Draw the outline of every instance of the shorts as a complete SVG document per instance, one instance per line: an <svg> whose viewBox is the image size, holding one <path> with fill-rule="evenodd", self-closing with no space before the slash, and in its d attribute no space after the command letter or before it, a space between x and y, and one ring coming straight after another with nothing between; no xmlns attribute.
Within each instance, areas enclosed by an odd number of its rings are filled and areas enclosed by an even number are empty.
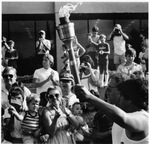
<svg viewBox="0 0 150 144"><path fill-rule="evenodd" d="M121 55L115 54L114 55L114 64L120 64L125 63L126 60L125 53Z"/></svg>

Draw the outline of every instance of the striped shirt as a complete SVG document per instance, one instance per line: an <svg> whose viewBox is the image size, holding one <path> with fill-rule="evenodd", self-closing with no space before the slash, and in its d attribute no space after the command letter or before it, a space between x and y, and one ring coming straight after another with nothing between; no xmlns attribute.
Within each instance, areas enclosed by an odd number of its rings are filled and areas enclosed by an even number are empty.
<svg viewBox="0 0 150 144"><path fill-rule="evenodd" d="M33 132L34 131L35 131L39 128L40 122L40 117L38 113L34 116L33 116L27 111L26 113L25 111L25 116L23 122L22 120L22 124L21 124L23 129L26 129Z"/></svg>

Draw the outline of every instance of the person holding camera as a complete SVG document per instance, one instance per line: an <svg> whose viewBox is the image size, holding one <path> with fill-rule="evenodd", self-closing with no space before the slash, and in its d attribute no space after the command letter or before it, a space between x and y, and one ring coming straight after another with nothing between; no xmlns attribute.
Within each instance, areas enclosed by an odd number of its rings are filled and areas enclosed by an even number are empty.
<svg viewBox="0 0 150 144"><path fill-rule="evenodd" d="M125 62L125 56L126 46L126 42L129 38L122 30L122 28L120 24L116 24L113 30L108 37L108 40L113 40L114 50L114 64L116 65L116 69L117 69L119 65Z"/></svg>
<svg viewBox="0 0 150 144"><path fill-rule="evenodd" d="M36 40L36 48L37 60L38 64L41 64L41 62L43 58L44 54L49 54L51 49L51 41L46 39L46 34L44 30L40 30L39 33L39 38L37 42Z"/></svg>

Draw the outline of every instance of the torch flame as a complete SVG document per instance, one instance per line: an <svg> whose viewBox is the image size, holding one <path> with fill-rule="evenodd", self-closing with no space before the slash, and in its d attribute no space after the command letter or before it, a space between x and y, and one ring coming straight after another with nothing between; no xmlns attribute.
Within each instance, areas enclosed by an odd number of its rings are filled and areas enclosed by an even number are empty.
<svg viewBox="0 0 150 144"><path fill-rule="evenodd" d="M77 6L82 4L83 3L78 3L75 5L74 5L70 3L67 4L60 8L59 13L59 17L65 17L69 19L70 15L71 12L75 10Z"/></svg>

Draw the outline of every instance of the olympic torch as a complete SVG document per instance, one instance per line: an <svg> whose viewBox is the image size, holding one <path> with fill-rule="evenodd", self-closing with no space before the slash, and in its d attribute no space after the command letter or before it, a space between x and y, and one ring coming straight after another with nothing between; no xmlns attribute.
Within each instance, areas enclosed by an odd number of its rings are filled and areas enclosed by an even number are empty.
<svg viewBox="0 0 150 144"><path fill-rule="evenodd" d="M69 55L70 66L71 72L74 76L75 82L76 84L80 84L79 70L78 69L76 63L76 61L73 48L73 41L75 37L75 34L74 23L70 22L69 17L71 12L76 8L78 4L74 6L75 5L69 4L68 4L64 6L59 10L59 17L60 23L57 27L57 30L60 40L62 40L68 49Z"/></svg>

